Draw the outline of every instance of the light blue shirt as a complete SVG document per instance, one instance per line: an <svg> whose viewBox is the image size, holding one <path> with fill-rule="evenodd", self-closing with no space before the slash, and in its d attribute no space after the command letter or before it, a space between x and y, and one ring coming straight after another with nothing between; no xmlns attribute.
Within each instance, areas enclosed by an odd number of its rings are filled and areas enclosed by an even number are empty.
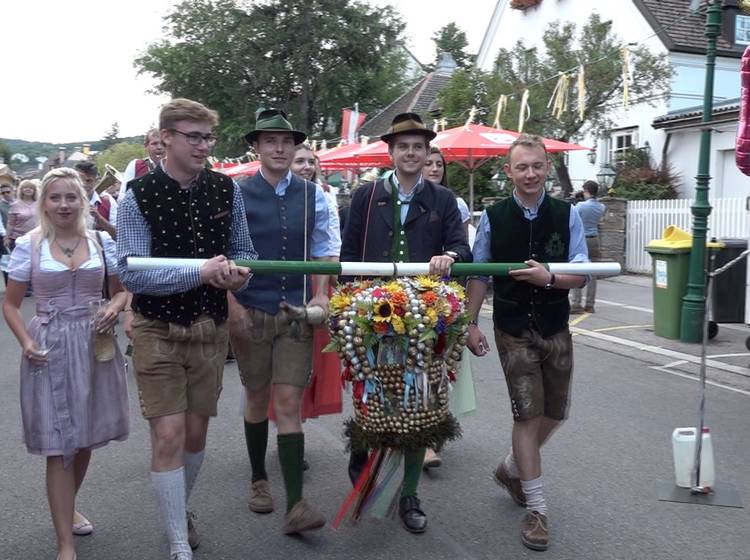
<svg viewBox="0 0 750 560"><path fill-rule="evenodd" d="M571 206L569 225L570 238L569 243L568 262L574 263L579 262L589 262L587 248L583 228L583 224L575 206ZM477 229L476 236L472 251L475 263L491 262L491 231L489 219L486 210L482 212ZM514 191L513 196L515 201L523 211L524 217L530 221L536 219L539 208L545 196L544 190L532 208L524 206ZM485 282L489 281L490 277L477 277Z"/></svg>
<svg viewBox="0 0 750 560"><path fill-rule="evenodd" d="M315 222L310 239L310 257L317 258L335 256L339 255L340 246L333 234L330 226L328 201L324 192L321 186L316 184L315 199ZM281 179L275 187L275 194L278 196L284 196L292 178L292 172L289 170L285 177ZM263 175L262 170L258 170L262 177L270 184L272 183ZM301 179L306 182L310 182L303 179Z"/></svg>
<svg viewBox="0 0 750 560"><path fill-rule="evenodd" d="M393 172L392 175L393 181L398 190L397 194L400 205L400 220L402 227L406 219L408 212L410 203L416 193L420 192L424 187L423 177L421 175L415 185L407 195L402 190L400 183L398 179L397 172ZM386 184L389 184L388 179L386 175Z"/></svg>
<svg viewBox="0 0 750 560"><path fill-rule="evenodd" d="M602 218L605 212L605 206L600 202L594 198L590 198L577 204L575 208L582 220L585 237L598 236L598 225Z"/></svg>

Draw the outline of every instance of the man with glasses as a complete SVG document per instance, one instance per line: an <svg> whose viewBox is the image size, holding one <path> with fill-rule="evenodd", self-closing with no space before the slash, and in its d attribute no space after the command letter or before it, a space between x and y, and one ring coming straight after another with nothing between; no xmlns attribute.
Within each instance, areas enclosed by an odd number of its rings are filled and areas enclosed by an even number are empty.
<svg viewBox="0 0 750 560"><path fill-rule="evenodd" d="M146 133L144 140L144 146L147 152L148 156L142 159L133 159L126 167L123 173L123 179L120 185L118 200L121 200L127 189L128 183L134 179L142 176L154 170L164 156L164 145L161 139L160 130L153 128Z"/></svg>
<svg viewBox="0 0 750 560"><path fill-rule="evenodd" d="M117 243L118 271L123 284L133 293L132 308L124 311L135 314L132 324L133 361L143 416L149 421L152 446L151 482L169 538L171 560L190 560L199 540L187 503L204 457L209 417L216 416L228 341L227 320L227 290L240 292L247 287L249 269L236 266L231 259L257 259L248 231L240 190L229 177L205 168L206 159L216 140L212 133L219 115L201 104L187 99L176 99L163 106L160 115L160 134L166 148L166 156L154 170L131 182L120 206ZM128 271L127 260L130 256L200 258L208 259L199 267L150 271Z"/></svg>

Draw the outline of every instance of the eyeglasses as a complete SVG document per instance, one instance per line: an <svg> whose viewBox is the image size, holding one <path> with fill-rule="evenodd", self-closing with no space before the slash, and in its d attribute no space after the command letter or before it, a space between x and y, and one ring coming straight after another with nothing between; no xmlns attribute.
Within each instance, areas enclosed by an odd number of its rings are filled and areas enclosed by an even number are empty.
<svg viewBox="0 0 750 560"><path fill-rule="evenodd" d="M214 146L217 140L216 136L209 134L203 135L199 133L185 133L181 131L174 129L169 129L173 132L175 132L185 137L188 143L193 146L199 146L201 143L201 141L205 141L208 147Z"/></svg>

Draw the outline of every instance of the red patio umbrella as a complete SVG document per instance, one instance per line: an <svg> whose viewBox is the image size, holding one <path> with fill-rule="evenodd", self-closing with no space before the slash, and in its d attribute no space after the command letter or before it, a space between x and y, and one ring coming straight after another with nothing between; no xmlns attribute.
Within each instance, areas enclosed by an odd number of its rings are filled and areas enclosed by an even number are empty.
<svg viewBox="0 0 750 560"><path fill-rule="evenodd" d="M506 155L511 145L521 133L475 124L469 124L440 132L431 143L440 147L446 161L456 163L469 170L469 206L472 212L474 208L474 171L479 167L494 157ZM543 138L544 145L547 151L552 153L577 150L588 150L589 148L579 145Z"/></svg>
<svg viewBox="0 0 750 560"><path fill-rule="evenodd" d="M431 143L440 147L446 161L459 164L469 170L469 205L473 212L474 192L474 171L492 158L507 154L510 147L520 134L516 132L474 124L469 124L440 132ZM380 140L363 149L346 154L332 154L328 161L332 164L353 167L385 167L391 165L387 145ZM575 144L544 138L543 141L548 152L555 152L579 150L588 150L589 148Z"/></svg>
<svg viewBox="0 0 750 560"><path fill-rule="evenodd" d="M253 161L251 162L243 163L227 167L214 166L214 170L221 172L231 177L253 175L258 172L260 165L260 161Z"/></svg>

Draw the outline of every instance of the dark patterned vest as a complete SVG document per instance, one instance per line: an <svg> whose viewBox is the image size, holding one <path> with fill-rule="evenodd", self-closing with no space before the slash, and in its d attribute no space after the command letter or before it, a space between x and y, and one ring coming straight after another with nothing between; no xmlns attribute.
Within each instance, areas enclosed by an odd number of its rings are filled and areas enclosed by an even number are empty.
<svg viewBox="0 0 750 560"><path fill-rule="evenodd" d="M240 183L250 235L260 260L287 260L296 261L309 260L312 235L315 224L315 212L316 184L302 179L294 175L283 196L277 196L274 189L259 172ZM298 275L257 274L252 276L247 289L234 295L244 307L259 309L275 316L282 301L298 306L303 304L303 280L306 285L308 301L311 296L311 278ZM305 255L305 237L307 238L307 255ZM307 209L307 220L305 220L305 209ZM305 221L308 230L305 235Z"/></svg>
<svg viewBox="0 0 750 560"><path fill-rule="evenodd" d="M202 171L191 187L183 189L178 182L168 176L159 165L155 170L130 183L138 206L150 229L151 237L151 257L210 258L219 255L227 255L230 247L234 183L230 177L208 170ZM134 294L132 305L135 310L150 318L187 325L203 314L211 316L218 322L225 322L227 315L226 291L206 285L202 285L189 291L165 296L154 296L146 294Z"/></svg>
<svg viewBox="0 0 750 560"><path fill-rule="evenodd" d="M493 262L523 262L530 259L545 263L554 262L568 262L570 237L570 204L545 196L535 220L528 220L513 197L500 201L487 210L491 228L491 257ZM548 290L525 282L519 282L507 277L494 277L493 317L496 328L513 336L520 336L523 330L533 328L545 338L560 332L567 326L569 317L568 290L552 288Z"/></svg>

